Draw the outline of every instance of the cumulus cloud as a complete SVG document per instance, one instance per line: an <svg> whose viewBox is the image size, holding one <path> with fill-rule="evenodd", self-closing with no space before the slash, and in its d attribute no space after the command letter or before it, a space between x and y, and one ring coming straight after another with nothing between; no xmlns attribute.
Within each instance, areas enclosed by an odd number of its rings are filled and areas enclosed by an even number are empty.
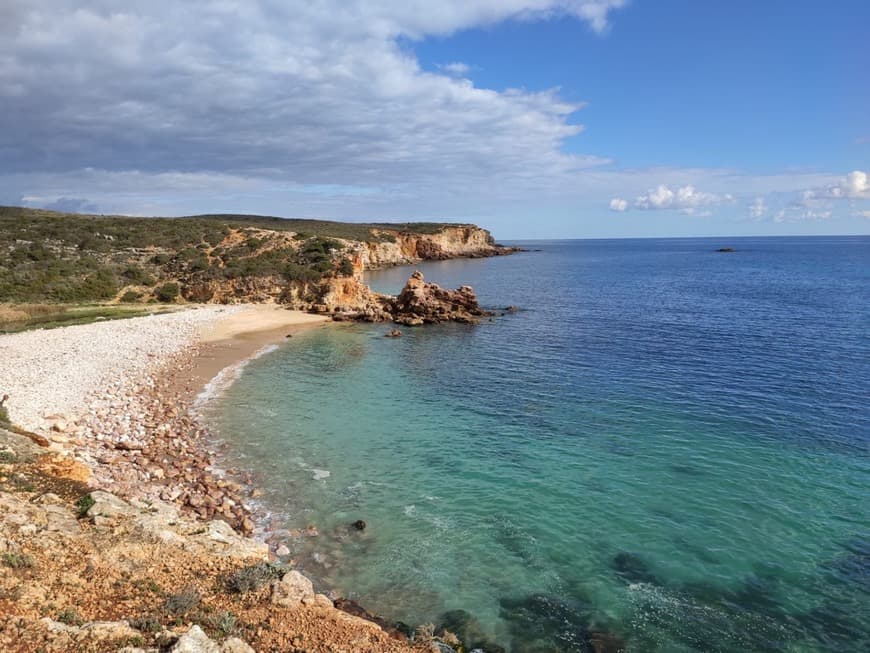
<svg viewBox="0 0 870 653"><path fill-rule="evenodd" d="M835 200L844 199L870 199L870 177L866 171L856 170L851 172L834 184L824 188L807 190L802 193L802 199L805 201L817 199L831 199Z"/></svg>
<svg viewBox="0 0 870 653"><path fill-rule="evenodd" d="M677 187L675 191L669 185L661 184L633 200L633 207L642 210L677 210L687 215L704 216L712 215L708 207L734 202L732 194L718 194L699 191L692 185ZM613 198L610 203L610 209L617 211L625 211L628 207L628 201L620 198Z"/></svg>
<svg viewBox="0 0 870 653"><path fill-rule="evenodd" d="M610 210L618 212L625 212L628 207L628 201L624 199L619 198L615 198L610 200Z"/></svg>

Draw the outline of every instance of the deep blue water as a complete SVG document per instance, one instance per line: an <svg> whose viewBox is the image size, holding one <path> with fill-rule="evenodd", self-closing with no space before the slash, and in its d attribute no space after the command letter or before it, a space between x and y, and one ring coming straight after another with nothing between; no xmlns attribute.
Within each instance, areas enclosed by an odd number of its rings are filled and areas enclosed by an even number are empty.
<svg viewBox="0 0 870 653"><path fill-rule="evenodd" d="M421 265L425 276L446 286L473 285L484 305L524 309L476 326L451 325L406 330L402 339L383 338L387 325L334 326L312 330L251 363L233 387L209 408L210 418L230 446L229 459L256 470L270 505L288 529L317 524L320 537L286 537L296 559L327 588L332 588L391 618L411 623L445 622L444 612L463 610L474 617L447 615L449 625L514 651L588 651L592 631L614 634L632 651L870 651L870 237L565 241L528 243L537 250L508 257ZM397 292L412 270L403 268L369 274L373 288ZM369 525L363 534L348 532L344 525L362 517ZM733 246L735 253L716 253L719 246Z"/></svg>

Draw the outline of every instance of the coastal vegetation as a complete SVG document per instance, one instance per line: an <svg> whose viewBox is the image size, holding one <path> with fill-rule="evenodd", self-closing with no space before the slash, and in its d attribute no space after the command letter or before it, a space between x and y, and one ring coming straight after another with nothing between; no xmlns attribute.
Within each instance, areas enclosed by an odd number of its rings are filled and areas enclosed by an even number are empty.
<svg viewBox="0 0 870 653"><path fill-rule="evenodd" d="M154 218L84 215L14 207L0 207L0 301L10 304L53 305L120 302L125 304L261 300L278 286L284 290L285 299L302 297L316 302L324 281L354 275L354 249L363 244L391 244L404 235L431 236L452 225L441 223L351 223L239 215L205 215L176 218ZM419 257L440 253L430 245ZM46 315L58 312L44 308ZM0 325L11 320L0 318Z"/></svg>

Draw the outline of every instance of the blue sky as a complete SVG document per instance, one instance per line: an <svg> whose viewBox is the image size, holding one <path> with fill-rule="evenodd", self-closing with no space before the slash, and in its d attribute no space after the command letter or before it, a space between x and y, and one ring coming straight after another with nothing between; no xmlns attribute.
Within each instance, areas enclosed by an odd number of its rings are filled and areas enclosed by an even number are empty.
<svg viewBox="0 0 870 653"><path fill-rule="evenodd" d="M540 22L509 22L409 45L426 69L435 70L443 62L459 61L469 65L468 77L483 88L543 90L558 86L566 99L590 104L576 116L588 129L566 143L566 149L616 159L620 165L634 167L667 165L739 167L764 174L790 168L866 168L870 151L856 142L870 127L870 3L841 1L828 8L817 2L754 1L702 2L686 0L636 0L614 16L608 33L599 36L578 28L577 21L566 17Z"/></svg>
<svg viewBox="0 0 870 653"><path fill-rule="evenodd" d="M0 10L0 162L0 203L94 212L157 215L234 212L356 220L455 220L481 223L502 239L518 238L870 233L870 47L867 43L870 3L861 2L629 0L323 0L317 3L288 0L206 1L192 5L164 0L131 0L121 8L108 0L8 0Z"/></svg>

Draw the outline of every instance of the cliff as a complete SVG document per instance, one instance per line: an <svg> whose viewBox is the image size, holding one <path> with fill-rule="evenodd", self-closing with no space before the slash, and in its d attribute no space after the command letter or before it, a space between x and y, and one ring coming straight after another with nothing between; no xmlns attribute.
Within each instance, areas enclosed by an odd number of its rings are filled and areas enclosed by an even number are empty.
<svg viewBox="0 0 870 653"><path fill-rule="evenodd" d="M389 235L391 239L375 242L366 242L360 249L358 264L365 269L375 269L406 264L412 264L426 260L444 260L454 258L470 258L494 256L509 253L515 250L496 245L489 231L472 225L444 226L438 232L429 234L417 234L384 230L381 234Z"/></svg>
<svg viewBox="0 0 870 653"><path fill-rule="evenodd" d="M302 309L327 306L330 311L342 306L375 308L358 281L365 270L434 260L502 255L515 250L496 245L488 231L473 225L424 223L388 224L364 224L232 215L198 216L183 218L140 218L75 215L0 206L0 303L82 303L86 302L129 303L224 303L275 302Z"/></svg>

